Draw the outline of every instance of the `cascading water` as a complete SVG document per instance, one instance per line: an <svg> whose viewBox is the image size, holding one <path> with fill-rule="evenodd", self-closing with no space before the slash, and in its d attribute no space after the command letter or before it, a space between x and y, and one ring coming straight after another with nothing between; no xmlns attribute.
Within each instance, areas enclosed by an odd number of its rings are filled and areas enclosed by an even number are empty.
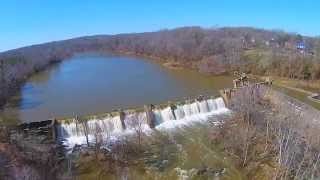
<svg viewBox="0 0 320 180"><path fill-rule="evenodd" d="M174 114L173 113L171 107L168 107L166 108L161 111L161 114L163 121L175 120Z"/></svg>
<svg viewBox="0 0 320 180"><path fill-rule="evenodd" d="M107 141L106 139L113 139L126 134L135 133L138 127L145 132L152 131L148 126L146 114L145 112L138 112L125 115L122 123L120 116L107 117L103 119L93 119L83 123L76 122L76 121L66 124L60 124L57 131L59 138L67 147L71 148L77 144L86 144L86 133L90 142L94 142L98 133ZM159 109L153 110L156 129L162 130L165 129L171 129L178 126L184 126L190 124L190 122L198 122L207 121L212 116L222 113L228 112L228 110L225 106L224 102L222 98L218 98L214 99L210 99L201 101L196 101L182 105L176 105L176 108L167 107L163 109Z"/></svg>
<svg viewBox="0 0 320 180"><path fill-rule="evenodd" d="M155 124L158 125L162 123L163 121L161 114L161 110L156 110L154 111L155 121L156 121Z"/></svg>
<svg viewBox="0 0 320 180"><path fill-rule="evenodd" d="M220 109L225 108L225 104L223 99L221 98L217 98L216 100L217 108Z"/></svg>
<svg viewBox="0 0 320 180"><path fill-rule="evenodd" d="M208 101L207 99L208 108L209 106L209 111L214 111L218 109L217 106L216 101L218 100L209 99Z"/></svg>
<svg viewBox="0 0 320 180"><path fill-rule="evenodd" d="M192 115L193 114L199 114L200 113L198 105L198 102L195 102L190 105Z"/></svg>
<svg viewBox="0 0 320 180"><path fill-rule="evenodd" d="M183 109L186 117L187 116L191 116L192 114L192 113L191 109L190 104L185 104L183 107Z"/></svg>
<svg viewBox="0 0 320 180"><path fill-rule="evenodd" d="M202 113L208 113L209 111L209 110L208 106L207 101L202 101L200 102L199 103L200 112Z"/></svg>
<svg viewBox="0 0 320 180"><path fill-rule="evenodd" d="M185 116L185 112L183 107L184 106L178 105L174 111L174 113L176 117L177 120L183 119Z"/></svg>
<svg viewBox="0 0 320 180"><path fill-rule="evenodd" d="M112 129L113 132L118 132L118 133L122 131L123 129L122 124L120 118L120 116L116 116L112 118L111 117L111 122L113 123L111 123L113 127L113 131Z"/></svg>

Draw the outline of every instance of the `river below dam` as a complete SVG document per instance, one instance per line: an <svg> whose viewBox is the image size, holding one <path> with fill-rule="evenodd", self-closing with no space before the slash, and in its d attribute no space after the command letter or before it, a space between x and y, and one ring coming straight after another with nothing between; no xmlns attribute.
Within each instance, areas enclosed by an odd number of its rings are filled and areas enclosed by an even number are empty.
<svg viewBox="0 0 320 180"><path fill-rule="evenodd" d="M218 95L218 90L232 86L232 77L224 76L214 76L204 75L192 70L180 69L176 70L170 69L152 61L139 57L133 57L109 54L88 53L86 54L79 54L59 64L56 64L45 70L30 77L23 86L18 94L10 100L1 113L0 118L7 123L28 122L46 120L52 118L70 117L76 115L98 114L122 108L123 109L141 107L145 104L155 104L184 99L186 97L201 95Z"/></svg>

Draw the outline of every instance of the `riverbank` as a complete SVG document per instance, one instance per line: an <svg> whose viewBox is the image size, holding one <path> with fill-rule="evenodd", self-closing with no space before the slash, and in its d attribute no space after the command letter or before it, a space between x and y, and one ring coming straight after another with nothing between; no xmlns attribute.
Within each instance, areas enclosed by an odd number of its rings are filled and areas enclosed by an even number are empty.
<svg viewBox="0 0 320 180"><path fill-rule="evenodd" d="M44 179L51 180L61 179L65 177L66 170L65 170L67 163L65 159L63 148L57 144L52 139L48 129L44 127L38 128L32 128L10 127L1 126L0 141L0 179L16 180L17 179L40 180Z"/></svg>
<svg viewBox="0 0 320 180"><path fill-rule="evenodd" d="M318 140L319 121L320 113L315 109L281 93L264 86L251 86L238 89L230 102L230 107L233 116L218 116L212 117L204 124L195 123L176 128L168 132L155 131L151 134L146 134L138 130L130 136L123 136L120 141L115 141L113 145L106 148L99 142L103 136L95 135L97 141L88 147L79 145L74 147L71 154L67 156L68 160L62 161L70 165L57 165L57 167L64 169L63 174L70 178L89 179L101 178L116 179L121 176L133 179L164 179L175 180L179 178L203 178L246 179L271 179L276 177L286 179L290 177L303 178L307 179L312 176L318 177L320 172L317 164L315 164L319 147ZM43 162L41 156L53 158L58 161L59 157L55 157L46 153L58 151L50 151L43 140L44 136L40 137L35 132L35 136L30 136L26 139L22 135L12 137L20 137L18 143L22 149L20 153L35 152L43 155L34 157L37 162ZM8 158L3 158L6 160L0 163L8 164ZM0 156L9 156L0 152ZM285 137L289 143L282 141ZM28 143L32 141L37 143Z"/></svg>
<svg viewBox="0 0 320 180"><path fill-rule="evenodd" d="M62 63L36 75L32 76L22 88L19 96L8 103L2 117L11 119L16 118L22 122L42 121L56 118L81 116L101 114L122 109L140 108L147 104L159 104L170 101L177 101L182 100L186 97L192 97L201 95L208 96L217 96L222 88L228 88L232 86L232 77L228 76L213 76L205 75L193 70L185 69L173 70L151 60L132 56L126 56L113 54L103 55L94 53L78 54L70 59ZM59 91L54 91L54 89L59 89Z"/></svg>
<svg viewBox="0 0 320 180"><path fill-rule="evenodd" d="M17 95L21 89L21 88L26 82L29 78L36 74L46 70L48 68L62 62L65 59L59 60L61 59L57 60L56 59L44 64L40 67L35 68L31 70L22 70L24 71L28 71L21 75L21 78L13 79L10 83L6 82L7 83L0 86L3 89L0 89L0 111L2 110L7 103L9 99ZM5 81L3 75L0 76L2 81ZM24 65L25 67L28 63L29 62L24 62ZM4 61L5 60L0 59L0 61ZM0 69L0 71L5 71L2 69ZM14 72L17 73L21 73L19 72Z"/></svg>
<svg viewBox="0 0 320 180"><path fill-rule="evenodd" d="M92 149L80 148L77 156L72 162L76 164L75 175L82 179L107 178L126 177L136 179L165 179L174 180L180 178L205 178L240 179L272 179L276 178L287 179L294 177L298 179L308 179L313 176L317 178L320 174L317 163L319 148L317 131L319 130L319 111L292 98L266 87L251 87L238 90L231 102L231 108L233 112L231 117L214 117L205 124L195 124L178 128L168 133L157 132L151 135L142 134L139 139L138 135L124 138L105 152L92 147ZM216 120L221 121L218 125Z"/></svg>
<svg viewBox="0 0 320 180"><path fill-rule="evenodd" d="M8 100L13 98L18 97L18 99L12 101L17 102L14 104L20 105L19 92L29 78L42 72L49 68L54 64L63 62L71 56L71 54L67 54L69 55L61 56L57 61L55 55L51 60L47 62L41 63L41 67L37 66L36 70L31 70L27 73L23 76L24 77L14 81L10 81L10 88L6 88L3 90L11 93L6 93L4 100L0 103L0 109L4 109L7 104L9 108L12 105L8 104ZM107 54L124 55L131 57L141 57L144 59L149 60L166 68L181 71L187 69L193 70L197 70L198 66L198 61L194 62L186 61L182 61L183 63L180 61L176 61L172 59L166 59L162 58L152 55L147 55L142 53L138 53L127 51L122 51L118 50L112 51L104 51L100 50L95 53ZM0 123L7 124L13 124L17 122L19 117L19 113L12 115L11 113L7 116L5 116L5 119L0 117ZM25 62L25 66L32 62L32 60L22 58ZM37 106L41 101L32 102L36 104L27 104L27 106ZM103 113L101 106L97 112L98 113ZM192 74L190 78L194 78L194 74ZM0 92L0 97L4 94ZM70 112L74 112L74 110L70 110ZM88 52L94 52L93 50ZM34 111L33 114L37 114ZM48 119L48 116L46 119L42 119L44 120ZM89 113L96 112L93 111ZM49 118L54 118L53 116ZM182 75L179 76L182 77ZM187 76L189 75L184 75ZM182 83L185 84L187 83Z"/></svg>
<svg viewBox="0 0 320 180"><path fill-rule="evenodd" d="M42 114L43 112L34 111L24 116L24 114L16 113L13 115L9 113L9 115L5 117L10 117L10 122L13 117L19 118L20 117L27 120L33 121L37 121L45 119L57 118L64 117L68 117L78 115L82 116L88 114L102 114L107 111L112 111L110 110L118 109L123 107L127 108L136 107L130 103L130 106L126 106L122 104L121 105L120 101L125 102L121 98L117 100L119 103L114 103L115 100L111 100L107 98L103 98L106 100L103 102L107 102L111 105L104 103L98 104L99 101L91 102L89 98L84 102L78 102L75 104L84 104L91 103L91 106L89 107L82 108L81 112L78 110L81 109L81 105L76 108L70 108L71 106L66 107L67 111L59 112L54 109L49 109L55 112L55 114L50 114L50 117L45 114ZM199 61L189 64L182 64L178 63L172 59L165 60L158 57L150 56L146 56L142 54L138 54L122 51L117 52L112 54L125 54L128 56L138 57L142 57L156 63L151 64L158 64L165 67L161 72L167 72L171 74L176 74L177 71L178 76L170 79L182 79L184 82L171 84L167 85L167 87L173 86L174 87L178 84L189 84L185 83L189 80L185 78L189 76L191 81L193 79L199 83L195 84L188 85L188 89L193 89L193 91L200 89L194 87L200 87L200 83L204 82L206 87L208 83L209 84L217 83L220 84L226 83L218 80L220 79L215 79L211 78L210 83L209 80L197 79L194 78L195 73L189 73L192 75L188 76L188 72L192 71L187 71L183 74L184 73L178 74L185 69L192 69L196 68ZM26 107L31 107L31 106L35 107L43 105L42 99L35 99L34 104L27 102ZM93 97L97 99L109 95L105 93L108 92L109 87L105 87L103 91L105 96ZM47 109L58 106L56 104L52 104L45 107L40 107L43 109ZM55 95L58 97L67 96L67 97L75 95L76 93L66 95L64 94ZM80 92L80 91L85 88L76 86L77 87L70 87L67 89L72 89L76 88L80 89L76 92ZM172 89L171 92L170 98L166 99L173 99L172 95L178 97L180 94L173 94ZM101 89L105 83L100 83L99 88L95 88L95 86L90 86L96 89ZM43 92L47 92L53 89L59 87L57 85L50 87L50 89ZM84 93L80 98L72 98L74 99L78 99L86 97ZM130 77L141 76L140 74L134 74ZM121 89L117 89L114 91L118 92L125 88L122 87ZM155 101L144 101L143 103L147 102L148 103L153 103ZM133 89L134 85L133 80L130 88ZM211 89L215 89L218 85L213 85ZM63 90L63 87L61 87L61 91L70 92L67 90ZM72 84L74 80L65 84ZM81 73L75 72L74 74L85 74ZM91 79L96 79L102 76L99 76ZM208 75L205 77L213 77L212 75ZM220 89L226 88L222 86L218 88ZM94 93L95 94L102 94L102 92ZM156 89L162 88L164 86L160 86ZM30 115L31 113L40 117ZM167 69L174 69L174 72ZM190 90L183 90L184 93ZM120 84L127 84L126 82L124 83L117 83ZM38 91L43 91L43 89L39 89ZM46 97L44 98L48 99L51 97ZM154 88L153 92L157 91ZM113 95L114 97L114 93L109 93ZM299 99L305 101L305 100L301 98ZM159 103L161 101L157 101L156 103ZM290 89L294 92L293 88ZM70 66L69 69L73 69ZM61 80L56 82L62 82ZM139 96L141 94L135 94ZM160 100L164 102L164 99ZM73 99L68 101L74 101ZM140 103L139 106L143 106ZM93 106L95 108L89 108ZM73 115L72 112L76 112ZM202 94L201 92L197 94ZM126 92L121 93L125 94ZM74 104L72 107L75 107ZM80 84L81 82L77 83ZM153 95L156 96L157 94ZM104 109L109 108L106 110ZM131 69L133 68L128 68ZM91 70L94 71L96 70ZM105 70L100 70L103 71ZM89 83L91 82L86 82ZM139 98L142 99L144 98ZM317 102L312 102L315 103Z"/></svg>

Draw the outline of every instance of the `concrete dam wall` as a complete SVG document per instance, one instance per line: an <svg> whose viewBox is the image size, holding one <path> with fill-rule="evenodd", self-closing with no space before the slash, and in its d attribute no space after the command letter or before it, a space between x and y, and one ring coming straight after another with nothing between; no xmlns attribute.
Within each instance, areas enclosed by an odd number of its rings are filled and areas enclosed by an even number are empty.
<svg viewBox="0 0 320 180"><path fill-rule="evenodd" d="M213 116L228 112L223 99L221 97L217 98L206 98L202 97L202 98L190 101L174 103L166 106L145 106L142 111L120 111L117 113L111 113L103 117L92 117L91 119L81 120L80 118L76 118L67 120L57 121L55 127L56 139L68 148L72 148L76 145L85 145L89 142L94 144L98 132L104 142L117 140L122 136L134 133L139 129L140 130L147 134L153 131L153 129L160 130L166 130L187 125L194 122L202 122L206 121Z"/></svg>

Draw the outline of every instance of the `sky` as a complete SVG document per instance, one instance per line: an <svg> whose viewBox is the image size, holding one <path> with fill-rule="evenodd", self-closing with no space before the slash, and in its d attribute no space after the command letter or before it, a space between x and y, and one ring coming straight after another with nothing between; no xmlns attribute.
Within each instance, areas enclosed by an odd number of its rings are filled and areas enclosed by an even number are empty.
<svg viewBox="0 0 320 180"><path fill-rule="evenodd" d="M320 35L320 0L223 0L1 0L0 5L0 52L24 46L88 35L103 34L113 34L139 32L155 31L163 29L170 29L183 26L222 27L227 26L249 26L261 28L283 30L310 36L316 36Z"/></svg>

